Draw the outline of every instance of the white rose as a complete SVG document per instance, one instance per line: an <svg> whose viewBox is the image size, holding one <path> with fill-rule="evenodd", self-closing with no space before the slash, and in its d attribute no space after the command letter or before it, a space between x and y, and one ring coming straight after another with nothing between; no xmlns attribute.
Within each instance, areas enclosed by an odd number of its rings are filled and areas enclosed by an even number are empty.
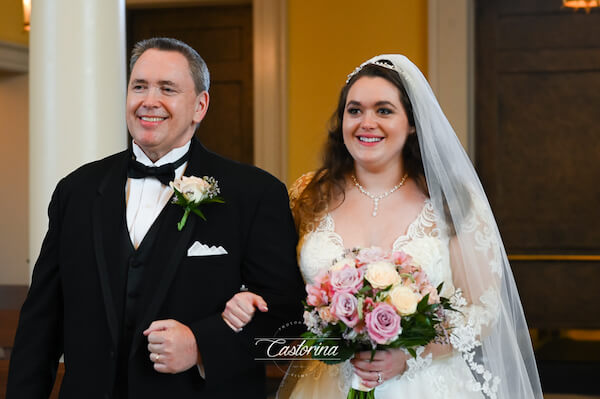
<svg viewBox="0 0 600 399"><path fill-rule="evenodd" d="M387 302L391 304L398 312L400 315L404 316L412 314L416 311L418 303L421 299L419 295L410 288L406 286L401 285L397 285L391 289L387 298Z"/></svg>
<svg viewBox="0 0 600 399"><path fill-rule="evenodd" d="M183 176L179 179L177 179L171 183L171 186L181 192L186 199L191 202L199 202L205 199L208 195L209 190L210 186L205 180L194 176L189 177L187 176Z"/></svg>
<svg viewBox="0 0 600 399"><path fill-rule="evenodd" d="M372 287L376 288L381 289L388 287L388 286L397 284L400 280L400 277L396 269L395 265L389 262L383 261L371 263L367 266L367 270L365 274L365 277Z"/></svg>

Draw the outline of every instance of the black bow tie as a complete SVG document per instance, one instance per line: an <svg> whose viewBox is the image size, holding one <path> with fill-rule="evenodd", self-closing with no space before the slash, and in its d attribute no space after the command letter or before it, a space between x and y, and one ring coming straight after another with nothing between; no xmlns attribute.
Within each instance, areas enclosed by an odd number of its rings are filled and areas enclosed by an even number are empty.
<svg viewBox="0 0 600 399"><path fill-rule="evenodd" d="M187 153L174 163L170 163L157 167L147 166L139 162L132 158L129 160L127 177L135 179L149 177L153 177L157 179L163 184L168 186L170 182L175 179L175 170L186 162L189 157L189 150Z"/></svg>

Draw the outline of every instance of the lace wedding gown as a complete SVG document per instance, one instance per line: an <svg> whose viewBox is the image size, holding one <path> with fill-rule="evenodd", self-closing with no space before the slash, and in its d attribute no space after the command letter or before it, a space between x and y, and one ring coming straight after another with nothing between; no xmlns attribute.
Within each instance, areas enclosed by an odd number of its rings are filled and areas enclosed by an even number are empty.
<svg viewBox="0 0 600 399"><path fill-rule="evenodd" d="M424 399L444 398L457 399L484 398L483 394L472 389L473 384L477 384L469 367L459 352L455 351L432 360L431 355L408 360L406 373L386 381L375 389L375 399L399 398ZM449 238L436 224L436 218L432 204L427 200L418 216L409 226L405 235L398 237L393 244L393 251L402 250L411 256L414 262L422 267L427 274L433 286L444 283L442 295L448 297L455 291L450 264L449 245ZM324 398L345 398L350 387L352 369L349 361L335 365L326 365L320 361L304 361L300 369L289 371L280 391L280 396L288 396L295 399ZM299 252L299 264L306 283L313 283L316 276L331 266L333 260L341 256L345 249L342 237L336 233L333 218L328 213L314 230L304 235Z"/></svg>

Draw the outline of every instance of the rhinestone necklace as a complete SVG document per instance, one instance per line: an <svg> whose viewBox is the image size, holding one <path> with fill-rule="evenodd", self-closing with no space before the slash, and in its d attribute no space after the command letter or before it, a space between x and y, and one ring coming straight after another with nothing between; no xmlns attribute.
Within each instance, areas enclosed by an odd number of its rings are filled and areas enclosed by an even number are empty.
<svg viewBox="0 0 600 399"><path fill-rule="evenodd" d="M359 190L362 193L373 200L374 203L372 215L373 217L377 216L378 207L379 205L379 201L385 198L396 191L398 189L404 184L408 176L407 172L402 178L400 182L391 189L390 190L376 196L371 193L365 189L358 181L354 174L351 175L354 184Z"/></svg>

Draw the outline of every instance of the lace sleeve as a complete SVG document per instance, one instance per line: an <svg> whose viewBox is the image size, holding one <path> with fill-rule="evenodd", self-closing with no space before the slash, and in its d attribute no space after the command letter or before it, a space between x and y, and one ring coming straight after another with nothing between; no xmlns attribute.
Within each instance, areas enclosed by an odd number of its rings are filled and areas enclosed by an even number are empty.
<svg viewBox="0 0 600 399"><path fill-rule="evenodd" d="M502 276L501 257L501 244L498 233L489 219L490 212L486 212L485 205L477 199L473 198L471 211L463 222L456 234L450 241L450 253L454 284L461 292L469 306L462 311L469 324L476 328L476 335L482 335L484 327L491 328L499 311L498 294ZM466 263L478 265L476 273L470 273Z"/></svg>
<svg viewBox="0 0 600 399"><path fill-rule="evenodd" d="M304 190L314 177L315 173L314 170L310 172L306 173L299 177L292 185L289 189L288 193L290 200L290 208L294 209L296 202Z"/></svg>
<svg viewBox="0 0 600 399"><path fill-rule="evenodd" d="M453 278L457 291L451 298L453 306L457 311L450 313L451 334L450 341L455 350L459 351L477 379L471 388L485 393L489 398L496 398L500 379L487 369L481 360L483 342L493 329L500 315L500 286L502 278L501 251L502 244L486 204L477 198L472 196L471 210L456 231L456 235L450 240L450 254ZM477 265L476 273L465 265Z"/></svg>

